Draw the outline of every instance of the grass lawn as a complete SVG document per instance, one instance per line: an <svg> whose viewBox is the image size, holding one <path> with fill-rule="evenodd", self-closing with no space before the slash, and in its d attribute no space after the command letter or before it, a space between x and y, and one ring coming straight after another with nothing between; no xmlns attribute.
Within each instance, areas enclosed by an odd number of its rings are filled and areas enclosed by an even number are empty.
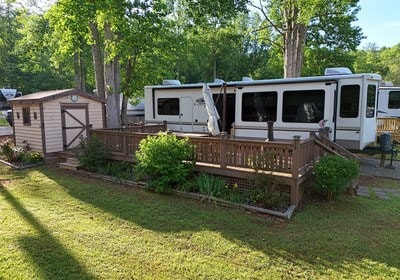
<svg viewBox="0 0 400 280"><path fill-rule="evenodd" d="M0 111L0 126L9 126L9 125L6 119L3 115L2 116Z"/></svg>
<svg viewBox="0 0 400 280"><path fill-rule="evenodd" d="M381 200L376 197L343 197L340 201L327 203L310 203L297 212L290 221L278 221L253 216L238 210L228 209L171 195L161 195L138 189L84 177L46 165L22 171L14 171L0 164L0 279L400 279L400 198L394 196L389 200ZM400 189L399 181L386 180L383 187ZM381 183L370 180L371 186Z"/></svg>

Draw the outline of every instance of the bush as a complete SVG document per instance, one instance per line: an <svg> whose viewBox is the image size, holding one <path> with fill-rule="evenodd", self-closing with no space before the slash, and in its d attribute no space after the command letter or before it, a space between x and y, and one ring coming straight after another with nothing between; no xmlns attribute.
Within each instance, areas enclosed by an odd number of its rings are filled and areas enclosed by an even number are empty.
<svg viewBox="0 0 400 280"><path fill-rule="evenodd" d="M81 136L80 141L79 149L75 153L76 156L83 169L90 172L98 172L106 165L109 154L108 152L100 140L96 136L92 136L89 141Z"/></svg>
<svg viewBox="0 0 400 280"><path fill-rule="evenodd" d="M139 145L139 149L135 155L137 163L135 168L136 180L147 180L149 187L153 188L156 192L165 193L171 192L173 187L180 183L184 182L190 175L193 171L194 167L194 148L189 142L189 138L178 139L175 135L161 133L156 136L149 136L141 141Z"/></svg>
<svg viewBox="0 0 400 280"><path fill-rule="evenodd" d="M8 140L0 144L0 154L4 160L9 162L11 163L34 164L43 161L43 159L42 155L38 152L31 152L31 148L27 141L23 140L23 146L21 147L14 147L13 142L12 140Z"/></svg>
<svg viewBox="0 0 400 280"><path fill-rule="evenodd" d="M327 156L322 158L314 167L314 181L313 188L316 192L325 196L329 200L337 198L350 184L359 174L359 168L358 164L355 160L351 160L343 157L334 155L335 156Z"/></svg>
<svg viewBox="0 0 400 280"><path fill-rule="evenodd" d="M253 186L249 192L250 202L252 204L259 207L271 209L279 209L285 207L289 204L289 194L281 189L283 186L279 182L274 180L271 175L269 175L258 173L250 180Z"/></svg>
<svg viewBox="0 0 400 280"><path fill-rule="evenodd" d="M98 172L102 173L103 174L114 177L117 181L122 180L133 180L134 178L134 171L133 164L128 162L111 161L106 163L106 165L98 167Z"/></svg>
<svg viewBox="0 0 400 280"><path fill-rule="evenodd" d="M221 197L225 187L226 183L223 179L214 176L207 173L202 173L197 177L196 182L199 188L200 193L207 197L209 201L213 198L220 197Z"/></svg>

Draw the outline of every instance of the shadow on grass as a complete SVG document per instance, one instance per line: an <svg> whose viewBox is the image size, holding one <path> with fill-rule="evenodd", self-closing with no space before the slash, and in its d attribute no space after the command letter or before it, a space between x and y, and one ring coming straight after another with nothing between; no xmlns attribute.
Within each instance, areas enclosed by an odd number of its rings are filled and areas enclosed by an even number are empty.
<svg viewBox="0 0 400 280"><path fill-rule="evenodd" d="M44 226L35 218L33 214L26 209L7 189L0 185L0 193L10 205L12 205L19 215L37 231L38 235L36 236L31 236L21 237L19 241L22 247L29 255L39 270L43 275L44 279L95 279L74 257L58 240L54 238Z"/></svg>
<svg viewBox="0 0 400 280"><path fill-rule="evenodd" d="M73 197L107 212L117 217L137 224L152 231L165 233L207 230L220 232L224 237L234 242L248 245L267 254L273 258L283 258L289 263L301 266L305 262L309 265L317 267L323 272L327 268L333 268L339 271L349 271L349 265L362 266L363 272L375 270L374 265L363 260L367 259L384 264L387 268L377 272L380 276L391 275L393 269L400 270L400 259L396 256L400 250L400 238L398 234L388 239L379 240L379 232L387 233L384 228L375 227L374 220L380 217L369 217L362 200L354 198L331 206L320 205L323 210L314 205L310 210L298 213L290 222L277 222L260 219L249 215L245 215L242 211L207 205L172 195L160 195L126 187L118 188L109 183L101 183L99 179L83 183L76 179L60 174L58 169L42 168L42 172L60 185ZM365 218L360 219L360 215Z"/></svg>

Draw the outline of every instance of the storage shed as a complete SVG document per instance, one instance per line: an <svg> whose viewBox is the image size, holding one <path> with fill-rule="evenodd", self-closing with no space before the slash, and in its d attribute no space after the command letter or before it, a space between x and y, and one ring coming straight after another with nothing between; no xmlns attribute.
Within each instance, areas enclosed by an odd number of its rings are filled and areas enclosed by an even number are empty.
<svg viewBox="0 0 400 280"><path fill-rule="evenodd" d="M105 100L97 96L73 89L66 89L37 92L9 100L13 110L15 145L18 147L23 146L26 141L34 151L40 152L46 157L52 156L57 152L67 150L77 146L80 141L80 136L86 137L88 128L98 129L104 127L105 121L105 109L104 111Z"/></svg>

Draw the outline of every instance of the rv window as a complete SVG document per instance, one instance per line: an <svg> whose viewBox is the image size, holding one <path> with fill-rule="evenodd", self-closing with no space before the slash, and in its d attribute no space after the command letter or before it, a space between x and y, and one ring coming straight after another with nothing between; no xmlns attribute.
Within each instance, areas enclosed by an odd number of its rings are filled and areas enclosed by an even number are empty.
<svg viewBox="0 0 400 280"><path fill-rule="evenodd" d="M400 107L400 91L390 91L389 94L388 108L391 109L399 109Z"/></svg>
<svg viewBox="0 0 400 280"><path fill-rule="evenodd" d="M358 85L345 85L341 87L340 102L340 117L343 118L357 118L359 115L359 106L360 86Z"/></svg>
<svg viewBox="0 0 400 280"><path fill-rule="evenodd" d="M285 91L283 95L282 122L317 123L324 118L324 114L325 90L304 90L302 91Z"/></svg>
<svg viewBox="0 0 400 280"><path fill-rule="evenodd" d="M376 90L376 86L374 85L368 85L367 92L367 99L366 114L366 118L373 118L375 115L375 106Z"/></svg>
<svg viewBox="0 0 400 280"><path fill-rule="evenodd" d="M23 108L22 111L23 125L25 126L29 126L31 125L30 108Z"/></svg>
<svg viewBox="0 0 400 280"><path fill-rule="evenodd" d="M158 115L179 115L180 108L179 105L179 98L159 98L157 101L158 111Z"/></svg>
<svg viewBox="0 0 400 280"><path fill-rule="evenodd" d="M277 92L247 92L243 94L242 101L242 110L241 114L242 118L242 121L257 122L276 121L277 109Z"/></svg>

